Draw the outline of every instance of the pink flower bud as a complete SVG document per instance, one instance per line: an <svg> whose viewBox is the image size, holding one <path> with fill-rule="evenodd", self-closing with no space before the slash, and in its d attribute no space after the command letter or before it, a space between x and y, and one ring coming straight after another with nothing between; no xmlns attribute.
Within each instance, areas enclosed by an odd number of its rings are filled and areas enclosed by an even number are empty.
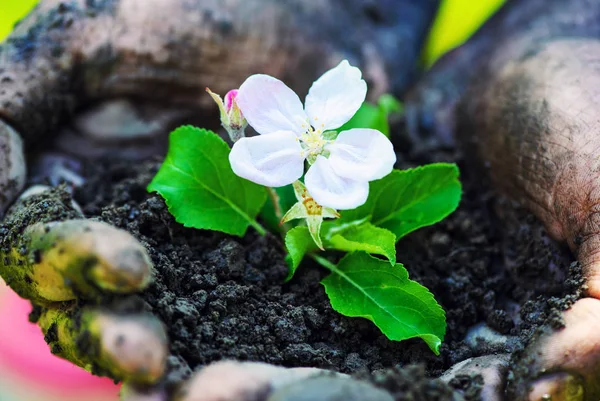
<svg viewBox="0 0 600 401"><path fill-rule="evenodd" d="M218 105L220 111L221 123L228 133L232 141L235 142L246 135L244 132L247 125L247 122L242 113L236 101L236 96L239 94L237 89L230 90L225 96L225 101L218 95L213 92L208 88L205 89Z"/></svg>
<svg viewBox="0 0 600 401"><path fill-rule="evenodd" d="M233 89L228 92L225 96L225 107L227 112L230 112L233 105L233 103L238 93L238 89Z"/></svg>

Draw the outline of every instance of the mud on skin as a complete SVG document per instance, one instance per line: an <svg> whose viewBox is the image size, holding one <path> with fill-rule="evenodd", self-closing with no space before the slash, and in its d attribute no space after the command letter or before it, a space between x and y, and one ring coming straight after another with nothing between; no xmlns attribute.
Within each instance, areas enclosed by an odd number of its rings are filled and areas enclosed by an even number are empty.
<svg viewBox="0 0 600 401"><path fill-rule="evenodd" d="M345 58L363 66L366 78L377 93L403 90L415 75L419 52L438 7L440 0L403 0L402 13L393 0L326 0L317 4L307 0L237 0L225 5L218 1L155 0L150 11L145 0L44 0L18 24L7 40L0 44L0 59L4 61L0 71L0 117L23 135L28 147L42 145L58 127L67 122L81 109L99 101L116 98L147 99L150 92L155 106L175 107L192 119L200 109L210 109L210 101L198 96L208 84L217 93L224 93L240 84L249 74L260 72L279 77L301 92L306 91L313 78Z"/></svg>
<svg viewBox="0 0 600 401"><path fill-rule="evenodd" d="M467 44L448 53L434 65L409 93L406 104L407 124L414 138L419 137L422 141L430 135L444 138L451 143L455 133L469 135L468 131L456 130L455 124L462 119L455 112L455 108L469 87L475 82L482 86L489 85L490 78L500 72L505 66L531 56L553 39L566 38L600 38L600 3L594 0L510 0L470 38Z"/></svg>
<svg viewBox="0 0 600 401"><path fill-rule="evenodd" d="M80 212L65 205L71 205L72 198L64 188L57 188L40 195L34 195L13 206L14 212L9 213L7 218L0 225L0 272L7 283L22 296L29 299L38 299L42 301L37 294L36 289L31 286L31 268L35 258L34 249L30 249L27 236L23 235L27 227L39 223L47 223L55 221L72 219L81 217ZM17 265L21 269L13 270L13 259L17 259ZM25 286L20 287L19 282Z"/></svg>
<svg viewBox="0 0 600 401"><path fill-rule="evenodd" d="M109 162L88 166L89 182L74 194L85 214L129 231L147 248L157 270L155 281L140 297L132 297L127 307L131 310L146 309L157 315L168 326L171 344L167 382L175 383L198 367L225 358L268 362L285 366L306 366L326 368L347 373L376 372L373 381L393 391L391 376L402 386L422 395L429 388L431 399L450 400L449 386L438 381L416 380L415 376L384 369L419 363L426 369L412 371L416 377L437 376L454 364L470 357L508 351L497 344L467 344L463 339L473 325L483 322L501 334L513 337L522 348L539 326L549 319L560 325L560 312L577 299L581 277L568 252L550 241L545 231L535 219L506 200L495 200L474 171L461 168L465 194L460 209L444 222L412 234L398 245L399 260L407 266L412 278L429 287L447 312L448 332L440 357L435 357L422 342L415 340L399 343L389 341L367 320L345 318L333 311L319 282L325 272L313 266L305 266L287 286L282 283L287 271L280 242L274 237L260 237L251 231L243 240L211 232L187 229L174 221L160 197L147 194L145 188L157 170L160 160L139 165ZM425 152L415 150L399 157L401 168L435 161L462 160L461 154L440 146ZM480 385L476 381L452 383L476 400ZM531 278L545 276L543 282Z"/></svg>

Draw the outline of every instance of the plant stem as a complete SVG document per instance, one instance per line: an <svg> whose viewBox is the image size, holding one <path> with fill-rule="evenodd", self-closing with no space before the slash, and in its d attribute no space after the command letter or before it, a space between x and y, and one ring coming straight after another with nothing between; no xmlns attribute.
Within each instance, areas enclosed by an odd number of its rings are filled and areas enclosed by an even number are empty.
<svg viewBox="0 0 600 401"><path fill-rule="evenodd" d="M331 262L325 258L317 255L313 253L310 254L310 258L311 257L318 263L333 273L337 273L339 274L340 272L336 265Z"/></svg>
<svg viewBox="0 0 600 401"><path fill-rule="evenodd" d="M272 187L267 187L267 191L273 205L275 215L280 221L283 217L283 215L279 201L280 201L280 198L275 189L271 188Z"/></svg>
<svg viewBox="0 0 600 401"><path fill-rule="evenodd" d="M273 205L275 215L278 220L281 221L284 215L280 203L280 198L275 189L270 187L265 187L267 188L267 192ZM282 224L280 224L282 237L285 238L286 233L289 231L289 226L286 222Z"/></svg>
<svg viewBox="0 0 600 401"><path fill-rule="evenodd" d="M267 231L264 226L263 226L255 220L253 220L250 223L251 225L261 236L265 236L267 233Z"/></svg>

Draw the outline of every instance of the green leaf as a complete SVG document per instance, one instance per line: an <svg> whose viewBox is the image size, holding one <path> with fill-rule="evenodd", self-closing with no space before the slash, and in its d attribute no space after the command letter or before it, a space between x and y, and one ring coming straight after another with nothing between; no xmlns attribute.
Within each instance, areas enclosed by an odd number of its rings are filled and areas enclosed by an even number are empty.
<svg viewBox="0 0 600 401"><path fill-rule="evenodd" d="M323 226L324 236L324 244L326 249L334 249L347 252L362 251L387 257L393 266L396 261L396 248L395 250L396 237L393 233L385 229L377 227L368 222L364 222L358 221L336 226L334 221L330 222L325 222Z"/></svg>
<svg viewBox="0 0 600 401"><path fill-rule="evenodd" d="M459 171L455 164L437 163L406 170L395 170L390 174L382 179L370 183L370 192L366 203L358 208L344 212L339 224L369 218L372 224L389 230L395 234L398 239L419 228L437 223L453 212L459 204L462 192L461 185L458 179Z"/></svg>
<svg viewBox="0 0 600 401"><path fill-rule="evenodd" d="M157 192L164 198L170 211L178 222L187 227L216 230L235 235L243 236L250 224L260 232L264 234L264 228L257 223L255 218L266 200L265 188L239 177L233 173L228 158L230 151L229 146L214 132L189 126L183 126L172 132L169 139L169 151L161 168L148 187L148 191Z"/></svg>
<svg viewBox="0 0 600 401"><path fill-rule="evenodd" d="M418 283L409 279L407 270L400 264L392 266L387 262L373 257L362 252L348 254L336 266L324 259L317 257L318 261L333 272L321 281L330 299L333 309L346 316L353 317L362 317L371 321L391 340L400 341L417 337L423 339L435 354L439 356L439 349L446 332L445 312L427 289Z"/></svg>
<svg viewBox="0 0 600 401"><path fill-rule="evenodd" d="M278 201L280 209L284 215L297 201L294 192L292 184L286 186L272 189L278 194ZM280 219L277 217L273 203L270 198L269 198L260 212L260 216L265 223L272 231L277 232L281 230L280 224ZM287 223L290 225L294 225L299 223L294 221Z"/></svg>
<svg viewBox="0 0 600 401"><path fill-rule="evenodd" d="M288 251L288 256L287 260L290 267L290 270L286 279L287 282L293 277L298 267L307 253L318 250L318 248L311 236L307 227L303 226L298 226L287 232L285 239L285 244Z"/></svg>
<svg viewBox="0 0 600 401"><path fill-rule="evenodd" d="M396 263L395 239L395 235L389 231L381 228L376 227L367 222L354 222L341 226L335 226L332 221L328 221L324 223L325 236L324 237L324 245L326 249L350 252L357 251L362 251L387 257L390 261L392 265ZM301 263L305 255L319 250L306 226L299 226L289 230L285 238L285 244L288 251L287 261L290 266L290 271L286 281L290 280Z"/></svg>
<svg viewBox="0 0 600 401"><path fill-rule="evenodd" d="M390 129L388 119L390 114L402 111L401 103L391 95L385 94L379 98L377 105L365 102L359 109L355 115L345 124L337 130L339 132L354 128L369 128L378 130L389 137L389 133Z"/></svg>

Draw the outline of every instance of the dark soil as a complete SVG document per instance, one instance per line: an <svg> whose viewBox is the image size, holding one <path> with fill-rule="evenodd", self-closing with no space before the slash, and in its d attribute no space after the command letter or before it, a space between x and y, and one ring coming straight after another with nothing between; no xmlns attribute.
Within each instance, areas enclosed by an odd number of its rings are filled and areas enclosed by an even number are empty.
<svg viewBox="0 0 600 401"><path fill-rule="evenodd" d="M459 209L443 222L409 235L398 244L398 258L409 270L411 277L429 288L446 311L448 323L447 335L439 357L435 356L421 340L399 342L388 341L370 321L343 317L331 309L320 280L328 272L309 264L301 268L289 285L282 282L288 272L281 244L276 237L261 237L251 230L241 239L218 233L184 228L173 220L160 196L146 193L146 186L158 169L160 161L151 161L144 164L96 163L91 167L87 184L74 195L87 215L128 230L146 246L154 262L157 272L155 281L142 296L148 308L166 324L171 341L170 382L176 381L193 370L213 361L229 358L266 362L287 366L312 366L349 373L374 372L373 381L395 394L397 399L449 400L452 396L449 387L438 380L427 380L425 376L435 377L454 364L472 356L514 351L491 344L468 344L463 340L471 327L482 322L502 335L513 336L518 348L528 341L537 327L546 320L560 326L559 312L576 299L581 277L577 266L567 251L553 243L537 220L506 200L493 196L478 168L466 168L461 155L453 149L436 145L427 149L413 149L399 156L399 168L438 161L456 161L460 165L465 193ZM408 371L384 369L402 367L420 363ZM408 397L415 391L428 394L426 398ZM478 399L477 391L471 391L468 399Z"/></svg>

